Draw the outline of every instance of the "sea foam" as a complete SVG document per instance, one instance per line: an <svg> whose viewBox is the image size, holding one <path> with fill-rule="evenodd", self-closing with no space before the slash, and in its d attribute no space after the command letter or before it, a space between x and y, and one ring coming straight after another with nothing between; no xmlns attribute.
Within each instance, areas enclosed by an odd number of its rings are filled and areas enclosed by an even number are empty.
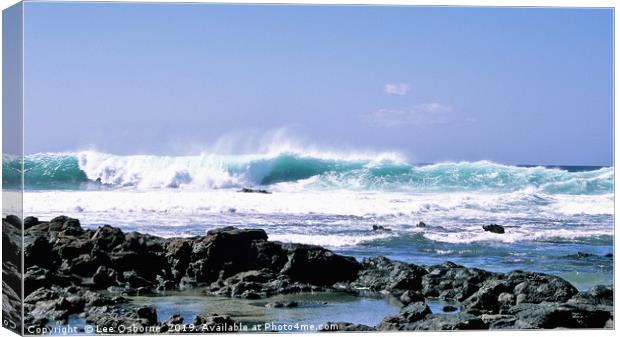
<svg viewBox="0 0 620 337"><path fill-rule="evenodd" d="M480 192L497 193L520 191L534 191L545 194L563 194L582 195L607 194L613 192L613 167L569 169L563 168L509 166L486 161L447 163L428 165L412 165L395 153L362 154L358 153L285 152L239 155L203 154L193 156L115 155L89 151L75 153L39 154L26 156L24 162L26 188L45 190L62 189L79 190L108 188L112 189L131 188L144 190L155 189L188 189L201 190L264 186L274 190L290 191L313 190L341 190L399 192ZM20 182L19 173L11 161L4 161L5 171L3 182L7 188L15 187Z"/></svg>

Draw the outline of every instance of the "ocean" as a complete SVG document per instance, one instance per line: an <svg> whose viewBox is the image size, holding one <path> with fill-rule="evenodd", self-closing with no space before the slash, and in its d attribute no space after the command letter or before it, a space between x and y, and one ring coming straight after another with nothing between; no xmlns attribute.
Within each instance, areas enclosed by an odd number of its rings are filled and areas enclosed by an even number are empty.
<svg viewBox="0 0 620 337"><path fill-rule="evenodd" d="M63 214L78 218L83 226L93 228L103 224L118 226L126 231L138 231L166 237L203 235L212 228L230 225L246 228L263 228L272 240L320 245L357 258L379 255L423 265L435 264L449 261L468 266L503 272L517 269L543 272L563 277L582 290L596 284L613 284L614 167L552 166L513 166L484 161L414 165L395 153L372 154L305 152L288 152L248 155L153 156L149 155L120 156L90 151L72 153L50 153L27 155L24 160L25 179L24 214L46 219ZM3 185L5 189L19 189L20 183L20 162L3 157ZM481 226L493 223L504 226L505 234L485 232ZM267 189L272 194L238 193L241 187ZM384 230L373 230L373 226L383 226ZM423 221L427 226L416 226Z"/></svg>

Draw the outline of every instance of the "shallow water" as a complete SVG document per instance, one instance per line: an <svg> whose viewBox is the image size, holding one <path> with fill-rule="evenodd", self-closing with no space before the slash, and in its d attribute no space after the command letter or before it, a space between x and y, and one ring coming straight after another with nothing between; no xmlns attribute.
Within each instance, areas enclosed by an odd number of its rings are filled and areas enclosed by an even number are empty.
<svg viewBox="0 0 620 337"><path fill-rule="evenodd" d="M535 271L559 276L570 282L580 290L586 290L596 284L613 284L613 256L609 255L613 253L613 237L605 236L595 239L552 241L529 241L509 243L497 242L456 243L440 242L429 240L417 234L365 243L355 247L336 249L338 253L355 256L359 260L368 257L383 255L394 259L422 265L440 264L449 261L469 267L475 267L498 272L509 272L515 270ZM586 253L581 255L576 254L579 252Z"/></svg>
<svg viewBox="0 0 620 337"><path fill-rule="evenodd" d="M240 322L250 327L260 324L269 331L284 331L282 324L292 325L295 330L295 324L299 324L297 331L301 332L307 327L309 331L316 330L321 325L329 321L334 322L342 321L373 326L379 323L384 317L398 313L399 309L398 303L393 300L382 298L360 297L342 293L330 292L279 295L265 299L251 300L234 298L207 296L203 295L197 290L181 292L173 292L165 296L142 296L132 298L134 304L152 305L156 308L159 320L163 322L174 314L180 314L183 318L185 323L191 323L195 315L214 313L222 315L228 315L236 322ZM278 301L294 301L299 303L298 307L290 308L267 308L266 304Z"/></svg>

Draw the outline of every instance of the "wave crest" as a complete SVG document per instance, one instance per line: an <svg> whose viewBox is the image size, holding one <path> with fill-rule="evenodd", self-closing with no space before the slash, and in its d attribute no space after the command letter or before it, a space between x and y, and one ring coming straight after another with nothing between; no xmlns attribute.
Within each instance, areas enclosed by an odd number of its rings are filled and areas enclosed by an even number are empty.
<svg viewBox="0 0 620 337"><path fill-rule="evenodd" d="M613 168L529 167L503 165L487 161L448 163L418 166L407 164L400 156L391 153L372 155L348 155L286 152L269 154L232 155L203 154L195 156L114 155L90 151L75 153L49 154L38 154L26 156L24 162L27 188L38 189L84 189L94 186L116 188L130 187L144 189L177 188L202 189L237 188L244 186L268 186L272 189L333 189L423 192L510 192L524 190L549 194L604 194L613 192ZM3 160L3 182L7 187L19 180L19 173L10 160Z"/></svg>

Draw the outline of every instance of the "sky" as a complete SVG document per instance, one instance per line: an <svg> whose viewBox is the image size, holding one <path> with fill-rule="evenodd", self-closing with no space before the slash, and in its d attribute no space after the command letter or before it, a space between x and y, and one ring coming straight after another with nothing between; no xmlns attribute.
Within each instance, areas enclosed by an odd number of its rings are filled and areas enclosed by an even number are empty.
<svg viewBox="0 0 620 337"><path fill-rule="evenodd" d="M510 164L612 165L613 154L613 77L612 10L606 9L446 8L418 7L285 6L178 4L94 4L26 3L24 18L24 97L26 153L94 150L118 154L186 155L208 151L253 152L256 144L292 141L315 148L342 151L400 152L412 162L466 161L487 160Z"/></svg>

